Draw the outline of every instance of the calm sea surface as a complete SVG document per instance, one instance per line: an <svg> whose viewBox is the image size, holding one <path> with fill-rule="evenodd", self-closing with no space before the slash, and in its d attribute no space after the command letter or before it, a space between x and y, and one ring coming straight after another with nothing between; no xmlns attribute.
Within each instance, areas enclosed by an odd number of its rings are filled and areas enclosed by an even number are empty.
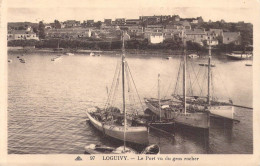
<svg viewBox="0 0 260 166"><path fill-rule="evenodd" d="M109 146L118 146L112 141L107 140L88 123L86 123L86 113L87 109L95 106L104 106L107 96L107 92L106 88L111 86L119 56L111 56L91 57L87 55L77 54L74 56L64 56L58 61L54 62L50 60L57 55L53 53L47 54L26 54L22 57L26 60L26 63L20 63L17 56L21 54L11 54L7 57L13 61L8 64L8 153L13 154L80 154L84 153L84 146L91 144L101 144ZM234 153L243 154L253 153L252 126L252 122L253 110L235 107L235 118L241 121L238 123L231 124L231 123L218 119L212 119L208 136L184 129L178 129L175 133L175 138L173 139L154 132L150 132L149 137L149 143L156 143L160 145L162 154L179 154L194 153L203 154L207 153L220 154ZM141 99L145 97L157 97L157 74L161 73L161 94L169 97L173 92L178 73L179 61L178 57L167 60L163 58L153 57L142 58L131 55L127 55L127 60ZM253 63L246 61L233 61L221 60L213 58L213 62L216 66L213 70L213 94L220 99L226 99L231 98L235 104L252 107L252 67L245 66L245 63ZM206 63L206 59L188 60L193 64L189 72L202 71L197 77L203 78L205 74L205 68L198 65L200 63ZM203 86L199 89L204 92L208 88ZM196 92L196 84L192 84Z"/></svg>

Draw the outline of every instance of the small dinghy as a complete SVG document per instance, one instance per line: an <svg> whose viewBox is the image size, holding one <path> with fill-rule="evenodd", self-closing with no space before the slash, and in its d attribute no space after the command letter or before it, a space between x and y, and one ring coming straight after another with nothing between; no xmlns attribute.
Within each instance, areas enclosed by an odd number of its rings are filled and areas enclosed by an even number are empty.
<svg viewBox="0 0 260 166"><path fill-rule="evenodd" d="M198 65L208 67L208 64L200 64ZM209 65L212 67L216 67L216 65L214 64Z"/></svg>
<svg viewBox="0 0 260 166"><path fill-rule="evenodd" d="M252 64L245 64L245 66L252 66Z"/></svg>
<svg viewBox="0 0 260 166"><path fill-rule="evenodd" d="M138 154L138 152L133 149L129 147L119 146L121 147L115 148L103 145L99 145L91 144L87 146L85 146L85 154ZM158 145L154 144L148 146L139 154L159 154L160 152L160 147Z"/></svg>
<svg viewBox="0 0 260 166"><path fill-rule="evenodd" d="M200 57L196 54L191 54L187 56L190 58L198 58Z"/></svg>
<svg viewBox="0 0 260 166"><path fill-rule="evenodd" d="M90 145L85 147L85 154L136 154L138 153L134 150L128 147L125 147L125 150L124 147L125 146L121 146L117 148L110 147L102 145L100 145L90 144Z"/></svg>
<svg viewBox="0 0 260 166"><path fill-rule="evenodd" d="M160 154L160 148L157 144L153 144L149 146L148 146L143 150L141 154Z"/></svg>

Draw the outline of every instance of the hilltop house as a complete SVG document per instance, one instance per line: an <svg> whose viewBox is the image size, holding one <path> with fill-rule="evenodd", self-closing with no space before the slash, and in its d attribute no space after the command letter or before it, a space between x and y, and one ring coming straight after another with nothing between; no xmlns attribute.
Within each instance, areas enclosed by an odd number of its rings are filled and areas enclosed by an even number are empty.
<svg viewBox="0 0 260 166"><path fill-rule="evenodd" d="M80 25L80 21L72 20L66 20L68 21L64 21L63 24L65 25L65 29L66 28L79 27Z"/></svg>
<svg viewBox="0 0 260 166"><path fill-rule="evenodd" d="M30 31L24 30L12 30L14 31L9 31L7 35L7 39L8 41L13 40L39 40L39 39L36 34L36 33Z"/></svg>
<svg viewBox="0 0 260 166"><path fill-rule="evenodd" d="M236 45L240 45L241 43L241 37L240 32L223 32L223 44L227 44L234 43Z"/></svg>

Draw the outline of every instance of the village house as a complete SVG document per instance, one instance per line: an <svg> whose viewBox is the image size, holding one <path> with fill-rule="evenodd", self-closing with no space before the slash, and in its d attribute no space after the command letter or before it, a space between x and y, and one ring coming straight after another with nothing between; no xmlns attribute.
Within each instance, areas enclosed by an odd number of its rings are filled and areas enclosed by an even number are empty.
<svg viewBox="0 0 260 166"><path fill-rule="evenodd" d="M73 39L82 38L91 37L91 29L82 28L78 27L80 28L73 28L57 29L52 29L46 30L46 38L54 38Z"/></svg>
<svg viewBox="0 0 260 166"><path fill-rule="evenodd" d="M202 17L200 16L201 17L193 18L181 18L180 21L188 21L189 23L196 24L204 22L203 21Z"/></svg>
<svg viewBox="0 0 260 166"><path fill-rule="evenodd" d="M207 44L210 45L208 44L213 45L218 45L219 43L219 39L223 37L223 30L221 29L211 29L208 31L206 31L206 36Z"/></svg>
<svg viewBox="0 0 260 166"><path fill-rule="evenodd" d="M126 25L139 25L140 24L140 20L138 19L127 19L126 21Z"/></svg>
<svg viewBox="0 0 260 166"><path fill-rule="evenodd" d="M125 18L116 18L115 20L115 24L118 25L124 25L126 21L125 22Z"/></svg>
<svg viewBox="0 0 260 166"><path fill-rule="evenodd" d="M104 24L108 26L112 25L112 19L104 19Z"/></svg>
<svg viewBox="0 0 260 166"><path fill-rule="evenodd" d="M164 38L163 33L151 33L148 39L149 43L154 44L162 43L164 40Z"/></svg>
<svg viewBox="0 0 260 166"><path fill-rule="evenodd" d="M95 22L93 21L95 20L87 20L83 22L84 26L87 27L93 27Z"/></svg>
<svg viewBox="0 0 260 166"><path fill-rule="evenodd" d="M163 31L163 26L161 25L147 25L146 29L145 27L144 30L144 38L147 38L148 39L152 33L162 33Z"/></svg>
<svg viewBox="0 0 260 166"><path fill-rule="evenodd" d="M236 45L240 45L241 43L241 37L240 32L223 32L223 44L227 44L234 43Z"/></svg>
<svg viewBox="0 0 260 166"><path fill-rule="evenodd" d="M11 30L13 31L9 31L7 35L7 39L8 41L13 40L39 40L39 39L36 34L36 33L30 31L24 30Z"/></svg>
<svg viewBox="0 0 260 166"><path fill-rule="evenodd" d="M142 26L138 26L134 25L136 26L128 26L128 34L131 36L136 37L140 36L139 37L143 35L144 31L143 33L143 27Z"/></svg>
<svg viewBox="0 0 260 166"><path fill-rule="evenodd" d="M157 15L159 16L153 15L155 16L140 16L139 19L140 21L147 24L147 25L151 25L165 22L165 21L170 19L172 17L169 15Z"/></svg>
<svg viewBox="0 0 260 166"><path fill-rule="evenodd" d="M171 19L171 20L175 22L179 22L180 20L180 16L178 15L173 15Z"/></svg>
<svg viewBox="0 0 260 166"><path fill-rule="evenodd" d="M186 37L186 41L190 41L198 43L201 45L203 45L203 41L206 40L206 33L204 29L195 29L189 30L191 29L186 29L185 32Z"/></svg>
<svg viewBox="0 0 260 166"><path fill-rule="evenodd" d="M169 24L165 26L165 29L169 30L172 29L176 29L180 30L187 29L191 29L191 26L189 22L187 21L178 21L180 22L176 22L173 24Z"/></svg>
<svg viewBox="0 0 260 166"><path fill-rule="evenodd" d="M65 29L66 28L79 27L80 25L80 21L72 20L66 20L68 21L64 21L63 24L65 25Z"/></svg>
<svg viewBox="0 0 260 166"><path fill-rule="evenodd" d="M182 31L177 29L164 29L163 31L164 39L173 39L177 37L181 37L181 35Z"/></svg>

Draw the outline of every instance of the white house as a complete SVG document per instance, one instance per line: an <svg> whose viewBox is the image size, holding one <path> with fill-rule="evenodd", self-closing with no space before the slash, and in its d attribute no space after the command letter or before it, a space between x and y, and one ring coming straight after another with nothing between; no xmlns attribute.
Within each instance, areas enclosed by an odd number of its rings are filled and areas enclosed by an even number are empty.
<svg viewBox="0 0 260 166"><path fill-rule="evenodd" d="M13 30L15 31L8 32L7 37L8 42L10 40L39 40L39 39L36 35L36 33L30 31L24 30Z"/></svg>
<svg viewBox="0 0 260 166"><path fill-rule="evenodd" d="M156 44L161 43L165 40L164 39L163 33L152 33L149 37L149 42L153 44Z"/></svg>

